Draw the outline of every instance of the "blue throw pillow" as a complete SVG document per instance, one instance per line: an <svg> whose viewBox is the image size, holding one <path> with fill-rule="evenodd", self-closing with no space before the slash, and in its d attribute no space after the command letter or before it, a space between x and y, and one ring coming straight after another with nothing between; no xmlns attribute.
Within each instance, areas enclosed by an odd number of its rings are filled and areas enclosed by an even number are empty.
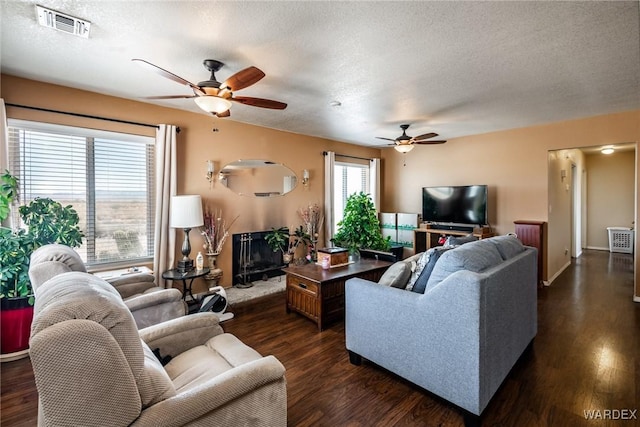
<svg viewBox="0 0 640 427"><path fill-rule="evenodd" d="M427 252L428 259L422 271L411 289L411 291L418 293L424 293L430 276L436 263L440 256L448 250L453 249L453 246L440 246L429 249Z"/></svg>

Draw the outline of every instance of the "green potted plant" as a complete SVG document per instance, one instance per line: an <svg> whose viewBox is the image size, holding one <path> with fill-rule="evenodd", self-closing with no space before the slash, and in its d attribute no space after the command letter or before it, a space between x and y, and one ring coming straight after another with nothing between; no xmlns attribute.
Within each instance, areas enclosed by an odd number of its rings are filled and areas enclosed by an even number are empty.
<svg viewBox="0 0 640 427"><path fill-rule="evenodd" d="M274 252L281 251L283 258L283 263L288 264L291 260L291 256L289 253L289 242L290 236L289 231L287 227L283 227L277 228L273 227L265 236L265 240L269 246Z"/></svg>
<svg viewBox="0 0 640 427"><path fill-rule="evenodd" d="M48 198L38 198L19 208L20 216L28 229L0 227L0 318L1 334L0 351L3 355L21 353L27 349L33 311L34 296L28 275L29 264L31 253L40 246L51 243L59 243L74 247L80 246L84 235L78 226L79 218L77 212L70 206L63 206L58 202ZM18 180L7 171L0 178L0 222L4 221L10 213L10 206L16 200L18 192Z"/></svg>
<svg viewBox="0 0 640 427"><path fill-rule="evenodd" d="M332 240L336 245L348 249L351 255L357 259L360 249L370 249L382 251L389 251L390 247L390 237L384 238L382 234L379 219L373 203L369 195L365 193L361 192L350 195L347 199L343 218L338 224L338 230Z"/></svg>

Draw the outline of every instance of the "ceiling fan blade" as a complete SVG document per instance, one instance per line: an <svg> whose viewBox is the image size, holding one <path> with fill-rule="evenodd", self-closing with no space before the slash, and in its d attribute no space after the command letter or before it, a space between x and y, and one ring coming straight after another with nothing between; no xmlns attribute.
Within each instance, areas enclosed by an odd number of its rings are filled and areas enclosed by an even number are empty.
<svg viewBox="0 0 640 427"><path fill-rule="evenodd" d="M433 140L431 141L415 141L412 143L422 145L438 144L442 144L448 142L445 140Z"/></svg>
<svg viewBox="0 0 640 427"><path fill-rule="evenodd" d="M228 88L232 91L235 91L243 89L256 83L264 77L265 77L265 73L256 67L252 66L235 73L231 76L226 80L225 80L221 86L221 88Z"/></svg>
<svg viewBox="0 0 640 427"><path fill-rule="evenodd" d="M277 101L267 99L248 97L234 97L229 100L244 104L257 107L273 109L277 109L281 110L286 108L288 104Z"/></svg>
<svg viewBox="0 0 640 427"><path fill-rule="evenodd" d="M145 60L141 59L133 59L131 60L154 72L177 83L185 85L193 89L197 94L204 95L204 93L200 87L186 80L181 77L174 74Z"/></svg>
<svg viewBox="0 0 640 427"><path fill-rule="evenodd" d="M225 111L220 113L211 113L220 118L229 117L231 115L230 110L231 109L229 109Z"/></svg>
<svg viewBox="0 0 640 427"><path fill-rule="evenodd" d="M438 136L438 134L436 133L429 133L421 135L411 138L415 141L429 139Z"/></svg>
<svg viewBox="0 0 640 427"><path fill-rule="evenodd" d="M376 137L377 139L388 140L386 141L391 141L395 142L395 139L380 137ZM396 144L391 144L394 145Z"/></svg>
<svg viewBox="0 0 640 427"><path fill-rule="evenodd" d="M166 96L155 96L143 97L143 99L185 99L194 98L197 96L195 95L170 95Z"/></svg>

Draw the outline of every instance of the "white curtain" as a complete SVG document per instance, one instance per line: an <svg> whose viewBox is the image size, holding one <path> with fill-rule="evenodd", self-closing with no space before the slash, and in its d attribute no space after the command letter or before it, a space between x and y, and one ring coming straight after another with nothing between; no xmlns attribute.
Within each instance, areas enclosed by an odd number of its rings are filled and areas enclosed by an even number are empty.
<svg viewBox="0 0 640 427"><path fill-rule="evenodd" d="M155 192L155 221L154 262L153 267L159 286L166 287L165 282L161 276L163 272L172 268L175 260L175 246L176 234L175 229L170 227L169 217L171 196L176 195L177 190L176 175L176 126L161 124L156 133L156 163Z"/></svg>
<svg viewBox="0 0 640 427"><path fill-rule="evenodd" d="M378 213L380 212L380 158L372 158L369 165L370 187L370 194L375 208Z"/></svg>
<svg viewBox="0 0 640 427"><path fill-rule="evenodd" d="M0 97L0 174L4 174L5 171L9 169L8 152L9 142L8 133L8 129L6 111L4 100ZM13 215L11 213L7 218L2 225L11 228L12 226L12 219Z"/></svg>
<svg viewBox="0 0 640 427"><path fill-rule="evenodd" d="M330 238L333 238L335 221L334 214L334 202L333 195L335 167L335 152L328 151L330 152L325 152L325 157L324 161L325 165L325 222L324 220L325 228L325 247L329 247L333 246Z"/></svg>

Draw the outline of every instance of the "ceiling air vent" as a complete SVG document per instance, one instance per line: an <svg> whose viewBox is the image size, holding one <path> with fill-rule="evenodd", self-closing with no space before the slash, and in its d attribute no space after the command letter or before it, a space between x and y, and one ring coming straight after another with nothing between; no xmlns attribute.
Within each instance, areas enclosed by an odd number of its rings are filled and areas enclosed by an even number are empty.
<svg viewBox="0 0 640 427"><path fill-rule="evenodd" d="M70 34L85 38L88 38L91 24L89 21L84 20L36 5L36 10L39 24L43 26L47 27Z"/></svg>

